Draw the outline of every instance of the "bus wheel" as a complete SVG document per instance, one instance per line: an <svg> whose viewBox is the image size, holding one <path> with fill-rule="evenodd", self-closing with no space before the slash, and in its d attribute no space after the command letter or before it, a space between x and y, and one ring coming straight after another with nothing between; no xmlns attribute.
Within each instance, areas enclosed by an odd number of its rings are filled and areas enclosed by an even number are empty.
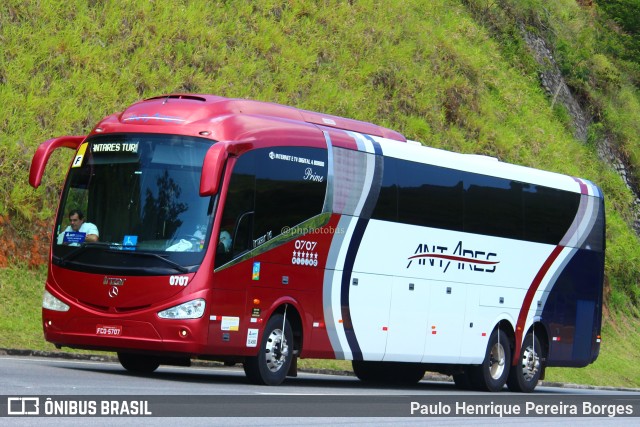
<svg viewBox="0 0 640 427"><path fill-rule="evenodd" d="M542 371L540 357L542 353L542 349L538 338L531 334L527 334L525 338L521 349L520 356L516 365L512 367L511 371L508 378L507 383L509 390L516 392L523 392L528 393L534 390L540 378Z"/></svg>
<svg viewBox="0 0 640 427"><path fill-rule="evenodd" d="M366 382L381 382L383 378L381 378L384 373L380 366L380 363L366 361L356 360L352 360L352 368L356 377L361 381Z"/></svg>
<svg viewBox="0 0 640 427"><path fill-rule="evenodd" d="M492 332L489 340L484 360L481 365L472 367L469 374L473 388L480 390L495 392L501 390L505 384L508 377L511 358L511 352L509 342L507 336L503 331L497 329Z"/></svg>
<svg viewBox="0 0 640 427"><path fill-rule="evenodd" d="M276 385L281 384L284 380L290 367L293 355L293 337L291 328L289 323L284 324L284 334L283 330L284 317L280 314L276 314L270 318L265 327L257 356L247 357L244 363L244 371L251 383L262 385Z"/></svg>
<svg viewBox="0 0 640 427"><path fill-rule="evenodd" d="M424 365L417 363L394 363L390 372L392 375L390 382L392 383L404 385L414 385L421 381L425 374L425 369Z"/></svg>
<svg viewBox="0 0 640 427"><path fill-rule="evenodd" d="M381 362L353 360L352 365L354 373L358 379L364 382L403 385L412 385L417 383L424 377L425 369L423 365L416 363L388 362Z"/></svg>
<svg viewBox="0 0 640 427"><path fill-rule="evenodd" d="M152 373L158 368L160 363L156 357L140 354L136 354L117 352L118 359L121 364L127 371L135 373L144 374Z"/></svg>

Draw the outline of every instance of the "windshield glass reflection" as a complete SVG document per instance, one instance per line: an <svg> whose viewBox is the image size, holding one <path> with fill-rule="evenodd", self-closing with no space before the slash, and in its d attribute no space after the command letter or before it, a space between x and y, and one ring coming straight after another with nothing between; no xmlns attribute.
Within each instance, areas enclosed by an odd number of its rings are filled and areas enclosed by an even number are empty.
<svg viewBox="0 0 640 427"><path fill-rule="evenodd" d="M205 139L171 135L103 135L95 137L80 147L72 164L68 177L55 229L54 256L64 258L74 247L98 242L100 245L89 245L96 250L82 252L77 262L100 264L113 261L113 257L95 256L101 249L158 253L182 265L193 265L201 262L212 222L212 198L199 196L200 175L205 155L213 142Z"/></svg>

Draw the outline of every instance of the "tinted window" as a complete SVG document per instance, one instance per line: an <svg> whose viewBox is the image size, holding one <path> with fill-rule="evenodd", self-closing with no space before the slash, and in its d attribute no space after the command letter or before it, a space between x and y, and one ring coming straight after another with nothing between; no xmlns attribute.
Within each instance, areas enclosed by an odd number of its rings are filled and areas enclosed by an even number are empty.
<svg viewBox="0 0 640 427"><path fill-rule="evenodd" d="M423 217L425 222L431 227L453 230L462 230L463 208L463 189L462 180L459 172L449 169L423 165L417 168L415 163L408 163L413 166L407 171L416 179L423 178L425 183L420 187L406 188L400 191L400 211L410 212L411 197L407 197L413 192L415 196L421 198L425 204L426 212ZM418 213L414 211L414 216L416 219Z"/></svg>
<svg viewBox="0 0 640 427"><path fill-rule="evenodd" d="M482 175L465 173L465 196L464 219L464 232L482 234L515 239L521 239L523 233L522 186L519 182Z"/></svg>
<svg viewBox="0 0 640 427"><path fill-rule="evenodd" d="M327 177L327 150L298 147L274 147L254 150L244 154L236 161L230 181L223 215L221 220L220 239L216 264L218 266L241 254L258 246L281 234L285 227L291 228L322 212L325 197ZM232 239L226 251L222 248L223 232L229 233L225 238Z"/></svg>
<svg viewBox="0 0 640 427"><path fill-rule="evenodd" d="M253 235L257 245L280 234L285 227L291 228L312 217L322 213L325 197L327 177L327 151L321 149L297 147L274 147L276 148L255 150L256 160L256 210L255 226Z"/></svg>
<svg viewBox="0 0 640 427"><path fill-rule="evenodd" d="M216 266L228 261L232 258L241 254L251 249L252 232L254 213L255 185L255 153L249 152L240 157L235 164L228 188L224 210L221 221L220 236L216 258Z"/></svg>
<svg viewBox="0 0 640 427"><path fill-rule="evenodd" d="M380 194L372 218L430 227L552 244L558 244L573 221L580 201L580 194L510 180L391 158L384 158L384 172Z"/></svg>
<svg viewBox="0 0 640 427"><path fill-rule="evenodd" d="M525 220L524 239L537 242L558 244L567 231L575 216L580 202L580 194L557 190L546 187L533 185L526 185L523 192L524 216Z"/></svg>
<svg viewBox="0 0 640 427"><path fill-rule="evenodd" d="M453 230L462 230L463 199L462 180L459 172L448 169L390 158L385 158L383 182L378 203L373 214L373 218L391 220L396 217L399 222L416 225Z"/></svg>
<svg viewBox="0 0 640 427"><path fill-rule="evenodd" d="M372 214L372 218L381 220L392 221L398 221L398 197L397 174L396 170L398 162L396 159L390 158L383 158L383 178L377 202Z"/></svg>

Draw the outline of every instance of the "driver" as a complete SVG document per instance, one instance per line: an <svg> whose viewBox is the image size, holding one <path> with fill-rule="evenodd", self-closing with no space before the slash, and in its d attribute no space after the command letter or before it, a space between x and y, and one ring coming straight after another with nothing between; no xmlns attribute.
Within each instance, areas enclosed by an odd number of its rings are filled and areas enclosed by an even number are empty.
<svg viewBox="0 0 640 427"><path fill-rule="evenodd" d="M84 221L84 215L80 209L74 209L69 212L69 220L70 224L63 232L58 235L57 244L62 244L77 245L83 242L97 242L99 238L99 232L97 227L92 223Z"/></svg>

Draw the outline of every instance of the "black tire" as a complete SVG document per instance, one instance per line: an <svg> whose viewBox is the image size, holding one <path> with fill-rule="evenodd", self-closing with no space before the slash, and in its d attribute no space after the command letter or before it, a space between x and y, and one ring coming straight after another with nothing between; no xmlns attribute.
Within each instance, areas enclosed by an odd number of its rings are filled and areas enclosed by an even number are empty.
<svg viewBox="0 0 640 427"><path fill-rule="evenodd" d="M424 377L425 369L423 365L416 363L388 362L355 361L352 361L353 371L357 378L364 382L381 384L404 385L412 385L417 383Z"/></svg>
<svg viewBox="0 0 640 427"><path fill-rule="evenodd" d="M381 377L385 373L380 369L381 367L379 362L371 362L367 361L353 360L352 363L352 368L356 376L360 381L367 382L381 382Z"/></svg>
<svg viewBox="0 0 640 427"><path fill-rule="evenodd" d="M280 385L284 380L289 370L293 356L293 336L290 324L287 322L284 326L284 343L283 340L283 324L284 318L282 314L275 314L268 321L260 341L258 355L251 357L247 357L244 362L244 370L246 375L250 382L260 385Z"/></svg>
<svg viewBox="0 0 640 427"><path fill-rule="evenodd" d="M528 333L523 342L517 364L511 367L511 371L508 378L507 383L509 390L516 392L520 392L529 393L533 391L537 385L543 369L541 362L541 358L543 354L541 345L537 337Z"/></svg>
<svg viewBox="0 0 640 427"><path fill-rule="evenodd" d="M471 390L472 388L472 384L471 380L467 371L464 372L455 374L452 375L454 383L456 388L460 390Z"/></svg>
<svg viewBox="0 0 640 427"><path fill-rule="evenodd" d="M469 370L469 378L474 389L485 391L496 392L501 390L504 386L508 378L511 364L511 351L509 341L507 336L503 331L496 329L492 333L489 339L485 356L483 363L478 366L472 366Z"/></svg>
<svg viewBox="0 0 640 427"><path fill-rule="evenodd" d="M147 355L117 352L118 358L120 363L127 371L140 374L148 374L154 372L159 367L160 363L156 357Z"/></svg>

